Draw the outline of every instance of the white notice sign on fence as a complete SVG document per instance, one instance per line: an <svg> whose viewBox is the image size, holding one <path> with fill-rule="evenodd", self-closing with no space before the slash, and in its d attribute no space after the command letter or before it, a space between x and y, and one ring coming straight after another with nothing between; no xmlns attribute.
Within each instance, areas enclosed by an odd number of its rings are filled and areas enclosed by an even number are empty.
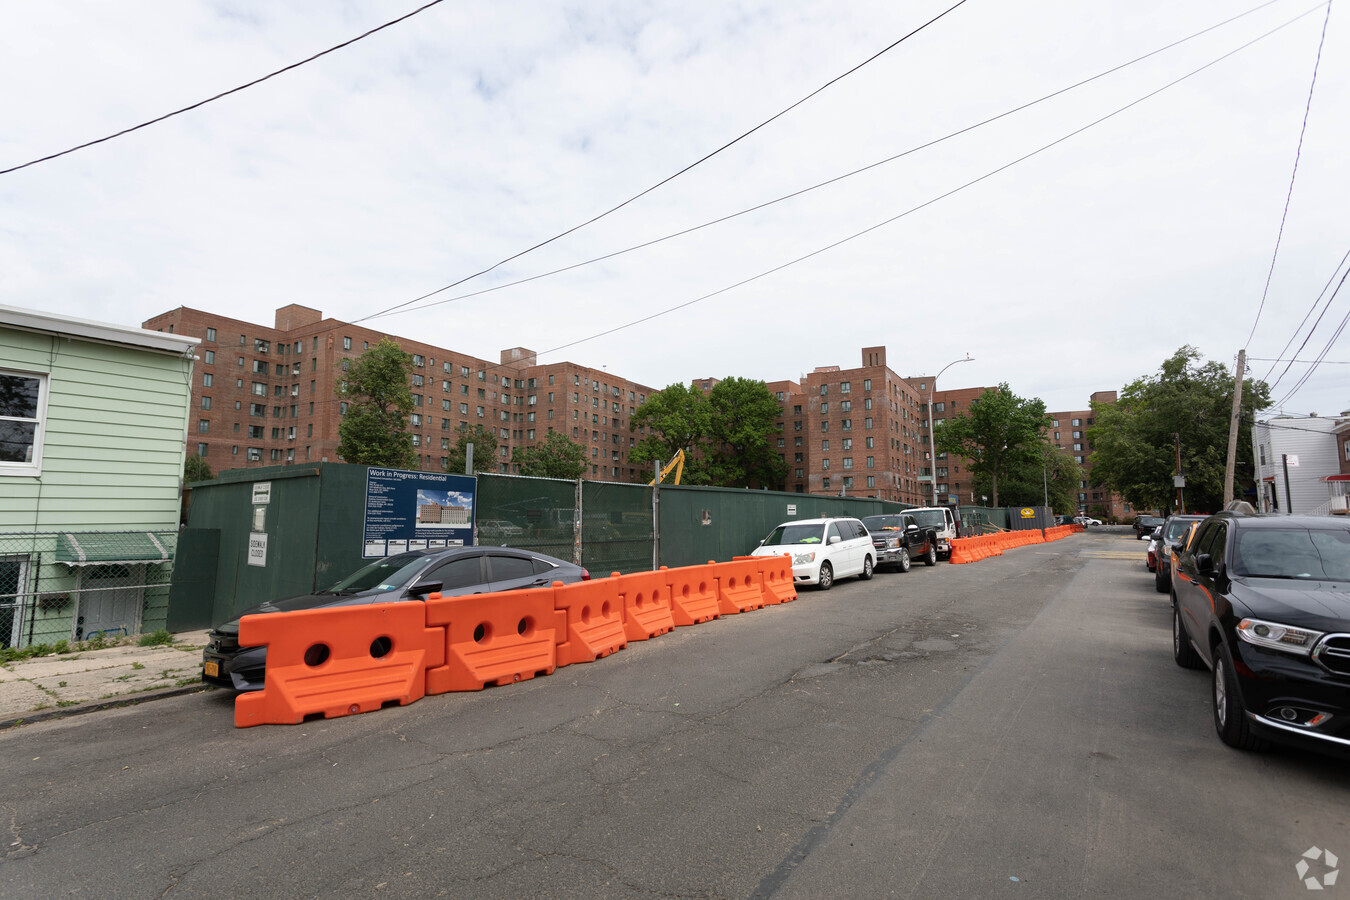
<svg viewBox="0 0 1350 900"><path fill-rule="evenodd" d="M267 555L267 534L255 532L249 535L247 564L251 566L265 567Z"/></svg>

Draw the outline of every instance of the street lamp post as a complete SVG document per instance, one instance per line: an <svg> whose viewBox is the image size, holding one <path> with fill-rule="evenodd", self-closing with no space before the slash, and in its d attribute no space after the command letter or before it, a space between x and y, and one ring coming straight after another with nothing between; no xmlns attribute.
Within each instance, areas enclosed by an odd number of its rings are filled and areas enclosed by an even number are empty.
<svg viewBox="0 0 1350 900"><path fill-rule="evenodd" d="M965 358L955 360L942 368L933 379L930 391L930 401L928 405L928 422L930 442L930 469L932 506L938 506L937 495L935 438L934 433L933 414L937 380L947 369L956 364L974 360L967 354Z"/></svg>

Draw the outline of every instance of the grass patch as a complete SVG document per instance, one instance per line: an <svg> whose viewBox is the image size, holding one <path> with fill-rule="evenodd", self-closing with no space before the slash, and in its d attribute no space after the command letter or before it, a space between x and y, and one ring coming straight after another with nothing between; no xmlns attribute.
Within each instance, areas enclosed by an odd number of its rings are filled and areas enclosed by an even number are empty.
<svg viewBox="0 0 1350 900"><path fill-rule="evenodd" d="M146 634L142 634L138 640L138 646L148 646L171 645L173 642L173 635L165 629L159 629L154 632Z"/></svg>
<svg viewBox="0 0 1350 900"><path fill-rule="evenodd" d="M139 662L132 662L132 670L141 670L145 668L144 664Z"/></svg>
<svg viewBox="0 0 1350 900"><path fill-rule="evenodd" d="M63 708L78 705L80 701L70 700L61 700L56 703L57 708Z"/></svg>

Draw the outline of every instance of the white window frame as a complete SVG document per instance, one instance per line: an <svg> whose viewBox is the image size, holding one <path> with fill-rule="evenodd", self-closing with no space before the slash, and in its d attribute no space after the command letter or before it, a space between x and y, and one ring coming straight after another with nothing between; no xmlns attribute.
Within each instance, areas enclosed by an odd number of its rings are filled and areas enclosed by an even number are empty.
<svg viewBox="0 0 1350 900"><path fill-rule="evenodd" d="M25 423L32 422L36 425L34 433L32 459L24 462L12 462L0 461L0 477L7 476L34 477L41 475L47 409L50 386L50 373L4 368L0 368L0 375L8 375L24 378L36 378L39 382L36 414L36 419L12 416L0 416L0 421Z"/></svg>

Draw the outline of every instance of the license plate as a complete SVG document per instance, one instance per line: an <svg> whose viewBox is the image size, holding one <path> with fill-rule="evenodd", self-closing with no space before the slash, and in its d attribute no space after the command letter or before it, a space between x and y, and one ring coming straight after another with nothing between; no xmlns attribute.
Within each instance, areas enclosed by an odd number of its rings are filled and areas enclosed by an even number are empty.
<svg viewBox="0 0 1350 900"><path fill-rule="evenodd" d="M208 661L204 663L204 674L209 677L219 677L219 663L215 661Z"/></svg>

